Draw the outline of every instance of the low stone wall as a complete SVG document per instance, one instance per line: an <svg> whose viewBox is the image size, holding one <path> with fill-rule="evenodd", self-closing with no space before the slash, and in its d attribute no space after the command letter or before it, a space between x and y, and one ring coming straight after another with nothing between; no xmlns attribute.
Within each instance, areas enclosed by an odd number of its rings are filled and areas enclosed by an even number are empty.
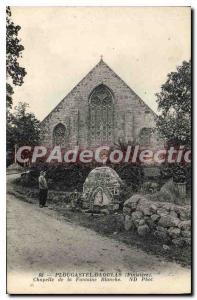
<svg viewBox="0 0 197 300"><path fill-rule="evenodd" d="M172 243L177 246L190 245L191 243L191 205L180 206L173 203L159 202L150 201L141 195L134 195L124 203L123 211L124 219L124 226L125 230L136 230L139 235L144 237L151 234L156 238L165 244Z"/></svg>
<svg viewBox="0 0 197 300"><path fill-rule="evenodd" d="M69 201L69 197L70 193L63 191L61 191L49 190L47 199L50 201L57 202L63 202L68 203ZM23 187L17 186L16 190L21 193L31 198L38 198L39 196L39 190L34 188L34 189L26 187Z"/></svg>

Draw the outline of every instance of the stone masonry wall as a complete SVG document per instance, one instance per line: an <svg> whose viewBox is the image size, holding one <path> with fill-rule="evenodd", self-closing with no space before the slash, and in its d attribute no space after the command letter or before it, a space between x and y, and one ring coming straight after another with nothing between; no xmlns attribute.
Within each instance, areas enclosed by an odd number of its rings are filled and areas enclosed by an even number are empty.
<svg viewBox="0 0 197 300"><path fill-rule="evenodd" d="M125 230L135 230L140 236L144 237L151 234L157 239L161 241L163 244L167 244L172 243L177 246L181 246L191 244L191 206L187 205L181 206L171 203L161 202L155 202L148 200L141 195L134 195L124 203L123 211L124 217L124 224Z"/></svg>
<svg viewBox="0 0 197 300"><path fill-rule="evenodd" d="M95 87L101 84L105 85L112 91L114 98L114 118L115 124L114 141L116 144L120 138L126 142L129 141L136 140L142 127L147 127L151 128L155 126L155 119L156 115L153 112L118 76L101 60L87 75L57 106L41 123L41 140L43 145L48 146L52 146L53 129L59 122L65 125L67 134L66 143L70 148L77 144L83 147L88 147L88 104L89 96ZM158 142L157 141L156 137L153 142L154 143Z"/></svg>
<svg viewBox="0 0 197 300"><path fill-rule="evenodd" d="M48 192L47 201L51 201L54 203L58 203L62 202L65 203L69 203L70 201L69 197L70 193L71 192L59 191L53 190L49 190ZM18 185L17 184L16 191L19 192L21 194L23 194L30 199L35 197L38 203L39 195L39 189L35 188L26 187Z"/></svg>

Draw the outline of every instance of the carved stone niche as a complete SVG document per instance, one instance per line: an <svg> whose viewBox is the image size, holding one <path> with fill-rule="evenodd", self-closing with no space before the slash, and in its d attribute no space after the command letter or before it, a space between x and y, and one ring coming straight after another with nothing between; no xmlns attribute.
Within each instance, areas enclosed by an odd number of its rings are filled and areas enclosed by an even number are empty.
<svg viewBox="0 0 197 300"><path fill-rule="evenodd" d="M113 211L119 209L120 201L121 201L120 197L120 193L123 183L119 176L114 170L106 166L98 167L92 170L87 177L83 186L83 207L89 209L93 211L96 210L98 211L104 209L108 209L109 211Z"/></svg>

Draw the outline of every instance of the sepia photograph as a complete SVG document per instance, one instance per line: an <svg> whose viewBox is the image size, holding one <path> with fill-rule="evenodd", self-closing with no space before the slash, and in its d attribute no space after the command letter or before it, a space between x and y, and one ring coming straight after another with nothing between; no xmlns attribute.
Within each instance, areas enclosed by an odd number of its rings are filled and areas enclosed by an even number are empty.
<svg viewBox="0 0 197 300"><path fill-rule="evenodd" d="M113 295L154 295L192 295L191 269L192 265L192 127L191 64L191 20L192 12L190 6L94 6L6 6L6 204L7 264L7 294L14 295L20 294Z"/></svg>

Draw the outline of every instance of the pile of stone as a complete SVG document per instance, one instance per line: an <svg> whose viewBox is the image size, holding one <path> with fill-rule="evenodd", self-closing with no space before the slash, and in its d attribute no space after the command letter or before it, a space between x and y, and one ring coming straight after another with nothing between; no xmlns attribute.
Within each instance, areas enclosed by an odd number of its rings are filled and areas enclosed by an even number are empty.
<svg viewBox="0 0 197 300"><path fill-rule="evenodd" d="M180 206L173 203L161 202L150 201L145 197L141 195L134 195L125 202L123 207L124 223L125 230L136 230L139 235L144 237L151 234L155 236L159 240L164 243L172 243L177 246L190 245L191 243L191 205Z"/></svg>

